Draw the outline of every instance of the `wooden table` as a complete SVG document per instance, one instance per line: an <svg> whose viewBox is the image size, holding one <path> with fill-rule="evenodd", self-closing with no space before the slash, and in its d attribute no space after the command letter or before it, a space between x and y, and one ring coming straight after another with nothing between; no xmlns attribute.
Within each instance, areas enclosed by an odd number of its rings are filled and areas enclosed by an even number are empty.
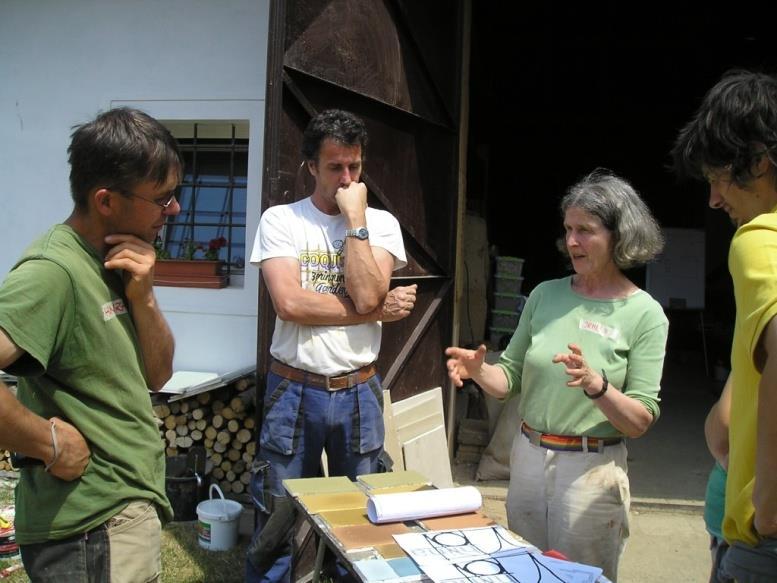
<svg viewBox="0 0 777 583"><path fill-rule="evenodd" d="M358 561L369 559L383 559L388 560L407 556L392 538L393 534L496 524L479 512L464 515L386 524L372 524L367 517L366 503L368 494L382 494L435 488L425 478L416 472L396 472L388 474L376 474L360 477L356 483L344 478L319 478L284 481L284 485L292 498L295 506L317 535L318 543L312 581L318 582L323 564L325 549L329 548L342 565L356 580L366 581L354 565ZM431 581L420 573L416 581Z"/></svg>

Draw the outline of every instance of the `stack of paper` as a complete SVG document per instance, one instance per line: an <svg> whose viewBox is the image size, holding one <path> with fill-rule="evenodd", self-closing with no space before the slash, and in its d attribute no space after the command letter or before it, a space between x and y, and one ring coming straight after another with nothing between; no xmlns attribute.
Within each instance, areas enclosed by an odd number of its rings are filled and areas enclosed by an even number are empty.
<svg viewBox="0 0 777 583"><path fill-rule="evenodd" d="M473 486L388 494L379 494L370 497L367 503L367 512L371 521L375 523L393 522L413 520L472 512L479 509L482 504L482 498L480 492Z"/></svg>
<svg viewBox="0 0 777 583"><path fill-rule="evenodd" d="M562 581L566 583L597 583L602 575L602 569L569 561L555 559L545 556L535 547L524 544L502 526L452 530L429 531L422 533L399 534L394 536L396 541L430 579L436 583L455 581L501 580L510 581Z"/></svg>

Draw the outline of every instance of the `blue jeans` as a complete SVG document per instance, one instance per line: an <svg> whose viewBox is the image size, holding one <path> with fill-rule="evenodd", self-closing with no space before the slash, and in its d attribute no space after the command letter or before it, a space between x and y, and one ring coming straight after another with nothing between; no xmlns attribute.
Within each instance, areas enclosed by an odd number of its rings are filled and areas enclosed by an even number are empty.
<svg viewBox="0 0 777 583"><path fill-rule="evenodd" d="M738 542L733 542L723 555L720 565L719 580L733 580L739 583L777 583L777 538L763 538L755 547Z"/></svg>
<svg viewBox="0 0 777 583"><path fill-rule="evenodd" d="M26 571L32 582L53 583L63 581L71 581L75 583L108 583L110 579L109 548L107 529L104 524L89 532L64 539L20 546L21 556Z"/></svg>
<svg viewBox="0 0 777 583"><path fill-rule="evenodd" d="M158 580L161 570L161 526L155 506L149 500L133 500L112 518L90 531L64 539L52 540L41 543L20 545L23 564L31 581L38 583L88 583L131 582L146 583Z"/></svg>
<svg viewBox="0 0 777 583"><path fill-rule="evenodd" d="M379 375L351 388L331 392L314 387L307 387L269 372L264 400L264 416L250 488L251 495L257 511L257 529L249 546L246 573L246 582L291 581L291 539L295 515L282 483L284 479L319 476L322 451L326 450L330 476L347 476L353 480L359 475L377 472L384 441L382 388Z"/></svg>
<svg viewBox="0 0 777 583"><path fill-rule="evenodd" d="M725 575L720 569L721 562L729 546L723 538L713 534L710 534L710 547L712 562L712 568L709 583L734 583L733 579Z"/></svg>

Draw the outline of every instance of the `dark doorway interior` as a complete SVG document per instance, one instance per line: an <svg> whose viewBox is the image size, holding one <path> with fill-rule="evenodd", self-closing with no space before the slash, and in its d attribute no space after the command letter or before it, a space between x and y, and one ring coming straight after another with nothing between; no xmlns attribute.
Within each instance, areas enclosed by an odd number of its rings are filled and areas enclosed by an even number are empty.
<svg viewBox="0 0 777 583"><path fill-rule="evenodd" d="M701 3L695 8L674 3L669 10L650 3L635 4L612 2L571 4L473 2L468 185L469 210L487 217L489 242L502 254L524 257L524 294L544 279L561 276L567 271L555 247L561 223L556 205L567 187L598 166L608 168L631 181L665 227L704 228L707 232L705 315L710 366L727 359L734 304L726 264L727 245L734 231L723 212L707 210L704 185L678 182L668 168L669 151L679 128L691 115L706 90L730 67L747 67L775 73L777 58L769 45L773 38L764 32L770 23L757 2L745 2L721 11ZM670 346L700 346L697 317L670 313L672 324ZM639 286L645 284L643 270L631 274Z"/></svg>

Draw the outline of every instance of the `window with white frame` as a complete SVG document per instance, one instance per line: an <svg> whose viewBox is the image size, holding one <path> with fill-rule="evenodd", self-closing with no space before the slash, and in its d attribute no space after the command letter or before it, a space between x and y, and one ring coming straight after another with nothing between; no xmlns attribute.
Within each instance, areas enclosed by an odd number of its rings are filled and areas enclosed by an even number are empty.
<svg viewBox="0 0 777 583"><path fill-rule="evenodd" d="M225 262L225 273L230 276L230 287L242 286L244 268L246 260L246 220L249 132L248 120L224 121L175 121L163 122L178 141L184 160L184 174L179 193L180 213L170 219L160 234L158 245L163 255L172 258L202 259L210 249L209 255Z"/></svg>

